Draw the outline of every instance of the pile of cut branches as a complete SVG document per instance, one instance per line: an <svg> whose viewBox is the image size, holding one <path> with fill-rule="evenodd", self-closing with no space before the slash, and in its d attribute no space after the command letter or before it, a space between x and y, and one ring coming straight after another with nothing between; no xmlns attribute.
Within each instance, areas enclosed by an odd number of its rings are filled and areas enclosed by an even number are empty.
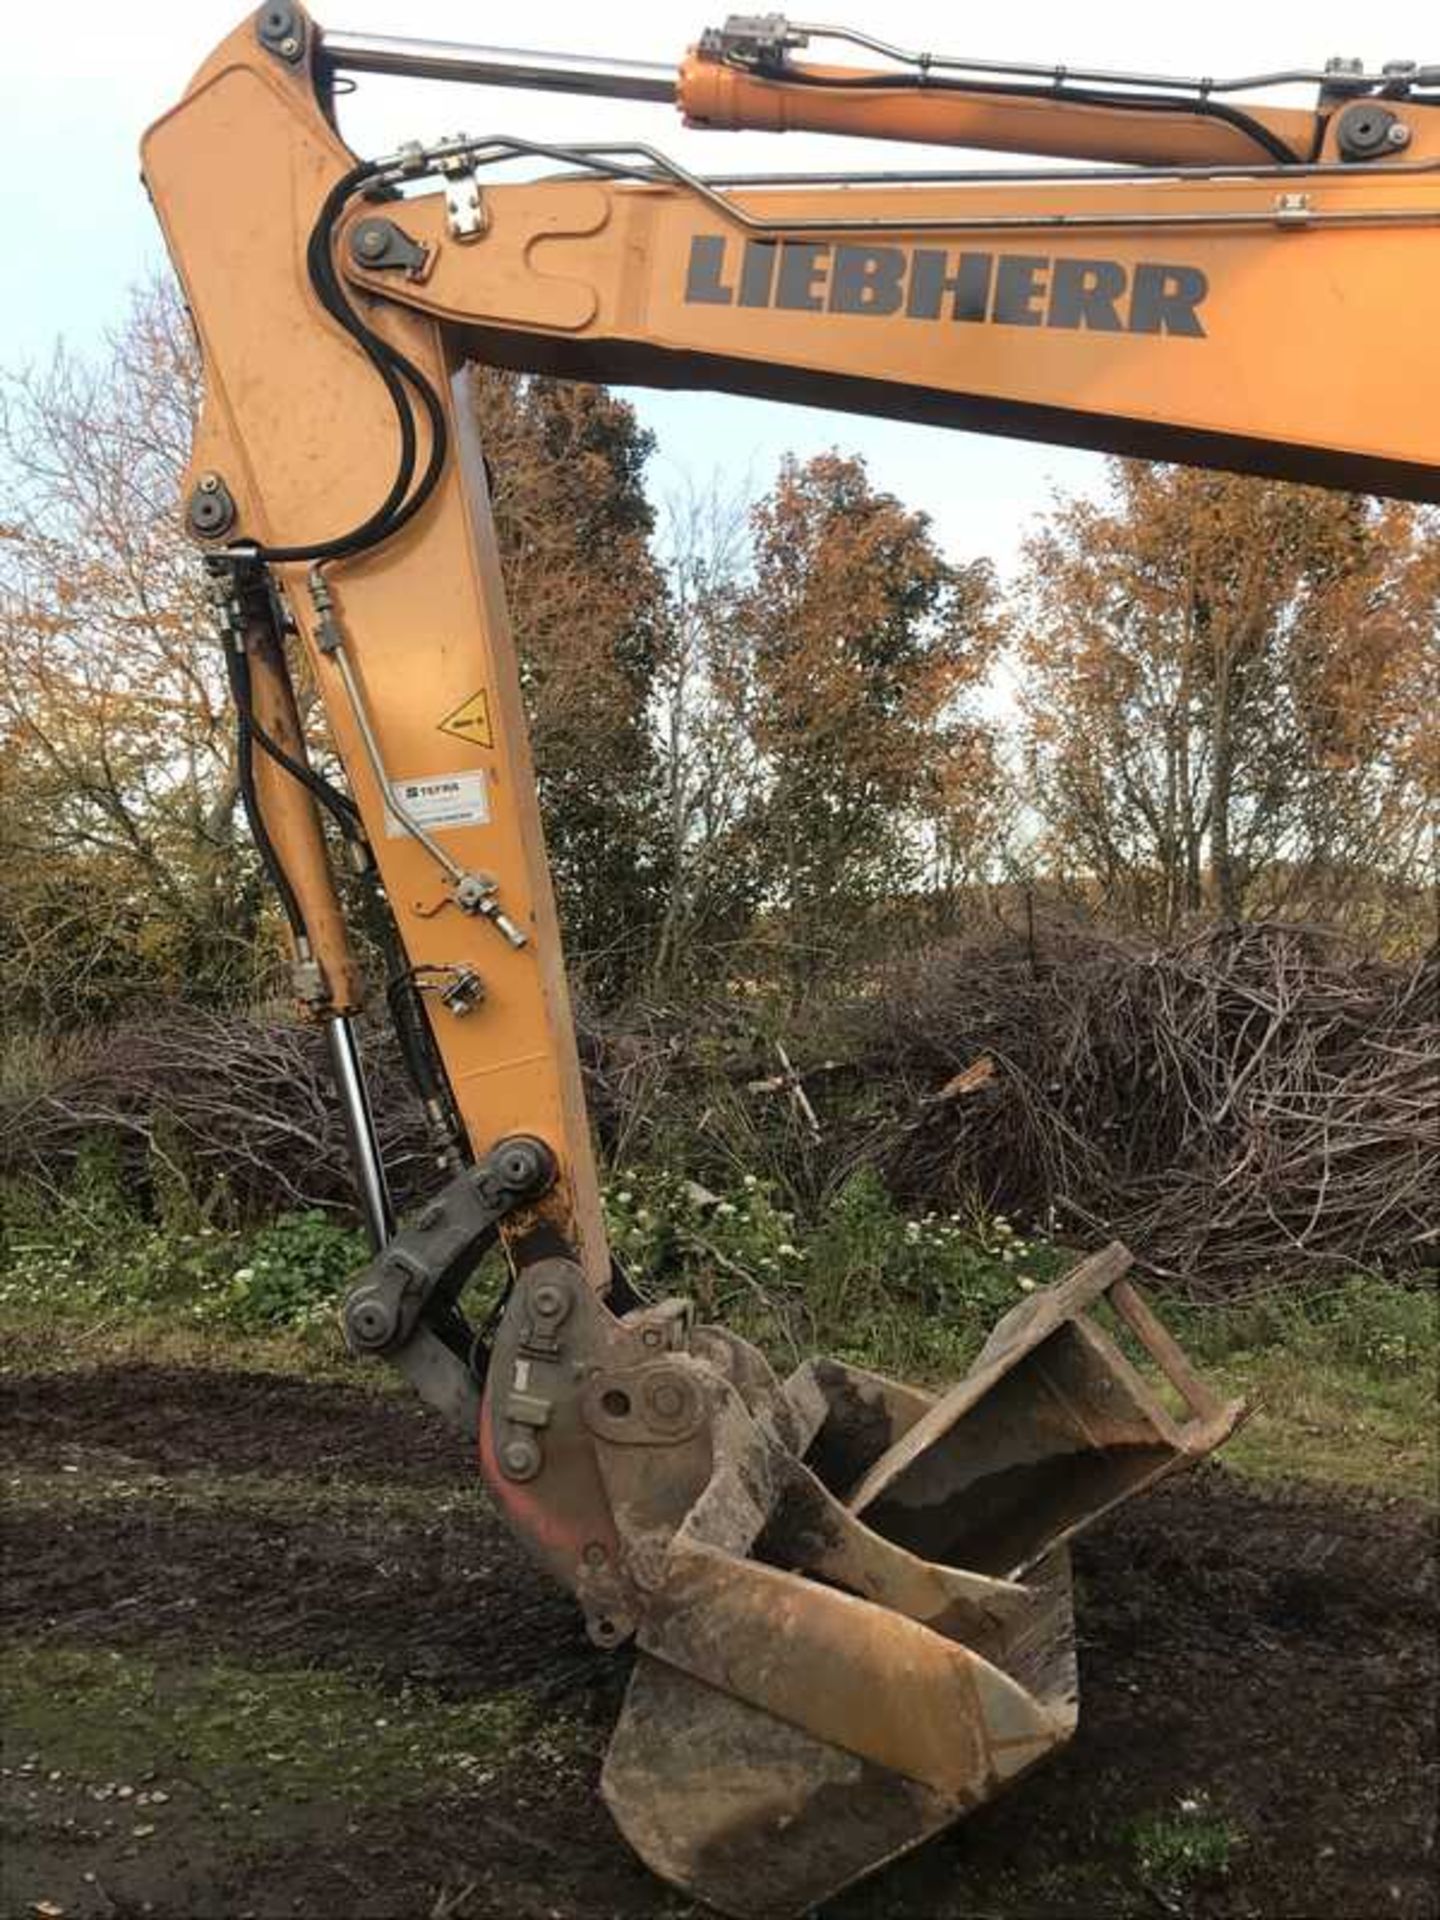
<svg viewBox="0 0 1440 1920"><path fill-rule="evenodd" d="M1440 1245L1440 972L1435 954L1408 969L1366 959L1335 935L1307 927L1262 923L1208 930L1166 950L1073 928L1049 932L1035 946L1009 935L952 944L888 976L860 1019L869 1070L888 1084L892 1117L868 1147L902 1197L940 1207L974 1196L1060 1237L1124 1236L1150 1268L1205 1294L1356 1265L1407 1273L1432 1265Z"/></svg>
<svg viewBox="0 0 1440 1920"><path fill-rule="evenodd" d="M1047 931L1035 942L1004 932L939 946L884 973L848 1013L812 1007L766 1034L750 1001L638 1006L602 1021L582 1009L580 1044L596 1131L612 1164L661 1162L692 1175L757 1171L803 1213L860 1166L876 1167L904 1205L952 1212L979 1201L1034 1230L1076 1243L1120 1235L1149 1269L1209 1295L1316 1278L1355 1266L1411 1275L1433 1264L1440 1245L1440 967L1435 955L1409 969L1366 958L1335 935L1294 925L1254 924L1208 931L1165 949L1072 926ZM288 1208L354 1209L344 1138L319 1034L289 1022L177 1006L80 1043L49 1082L0 1101L0 1177L59 1192L97 1139L116 1157L125 1186L136 1198L172 1174L238 1219L263 1218ZM364 1049L387 1164L402 1207L431 1189L436 1175L421 1116L387 1033L369 1032Z"/></svg>
<svg viewBox="0 0 1440 1920"><path fill-rule="evenodd" d="M112 1157L123 1188L137 1199L158 1185L182 1184L202 1205L219 1205L234 1219L263 1219L282 1211L320 1207L348 1212L355 1206L343 1131L322 1037L317 1030L278 1018L266 1020L178 1005L96 1035L76 1048L63 1075L0 1104L0 1175L42 1190L62 1191L84 1155L99 1146ZM415 1198L433 1177L422 1114L403 1076L398 1049L385 1032L365 1036L365 1060L385 1158L399 1199Z"/></svg>

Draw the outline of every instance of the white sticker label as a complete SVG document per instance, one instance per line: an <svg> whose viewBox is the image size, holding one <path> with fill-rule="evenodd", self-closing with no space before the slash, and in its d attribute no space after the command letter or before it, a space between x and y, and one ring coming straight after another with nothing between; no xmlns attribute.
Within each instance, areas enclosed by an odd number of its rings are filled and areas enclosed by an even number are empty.
<svg viewBox="0 0 1440 1920"><path fill-rule="evenodd" d="M491 818L485 772L475 771L421 779L393 781L391 788L393 797L417 823L429 831L486 824ZM386 833L391 838L405 837L407 829L393 810L386 808Z"/></svg>

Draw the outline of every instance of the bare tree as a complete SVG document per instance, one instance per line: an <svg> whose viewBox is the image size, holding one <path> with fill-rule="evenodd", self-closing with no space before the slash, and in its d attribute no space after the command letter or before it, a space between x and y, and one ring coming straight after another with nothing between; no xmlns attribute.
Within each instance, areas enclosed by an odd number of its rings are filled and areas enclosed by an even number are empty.
<svg viewBox="0 0 1440 1920"><path fill-rule="evenodd" d="M260 897L251 863L235 832L237 789L222 662L213 644L202 581L180 524L177 494L199 396L199 368L186 314L171 282L160 280L135 291L128 314L93 362L58 347L48 366L6 376L0 390L0 535L0 751L6 776L0 815L0 870L6 901L3 928L7 997L30 1017L49 1020L109 1012L137 991L227 992L252 973Z"/></svg>

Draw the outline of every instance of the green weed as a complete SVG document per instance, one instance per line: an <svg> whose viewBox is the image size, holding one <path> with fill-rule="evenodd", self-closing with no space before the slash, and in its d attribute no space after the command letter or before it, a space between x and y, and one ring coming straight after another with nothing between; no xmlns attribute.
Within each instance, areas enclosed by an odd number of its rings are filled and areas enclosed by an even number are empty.
<svg viewBox="0 0 1440 1920"><path fill-rule="evenodd" d="M1133 1823L1127 1834L1139 1876L1147 1886L1162 1892L1179 1893L1197 1882L1222 1876L1228 1871L1234 1852L1243 1841L1238 1829L1211 1808L1205 1796L1199 1793L1181 1800L1174 1811L1144 1816Z"/></svg>
<svg viewBox="0 0 1440 1920"><path fill-rule="evenodd" d="M1064 1264L1056 1249L1026 1240L1002 1217L927 1214L909 1218L897 1209L874 1174L857 1174L829 1199L807 1231L778 1200L774 1187L753 1175L718 1190L673 1174L627 1168L610 1181L604 1194L611 1241L635 1281L648 1293L681 1292L693 1297L703 1318L720 1320L785 1359L819 1346L868 1365L935 1375L953 1374L972 1358L995 1319Z"/></svg>

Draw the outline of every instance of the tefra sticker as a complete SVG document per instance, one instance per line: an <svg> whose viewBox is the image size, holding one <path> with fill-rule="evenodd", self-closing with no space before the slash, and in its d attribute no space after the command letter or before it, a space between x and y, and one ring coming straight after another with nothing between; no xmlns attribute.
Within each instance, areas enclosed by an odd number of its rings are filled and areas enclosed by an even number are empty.
<svg viewBox="0 0 1440 1920"><path fill-rule="evenodd" d="M392 796L419 825L431 831L487 824L491 818L486 777L483 770L391 782ZM406 837L408 830L393 810L386 807L386 834L392 838Z"/></svg>

